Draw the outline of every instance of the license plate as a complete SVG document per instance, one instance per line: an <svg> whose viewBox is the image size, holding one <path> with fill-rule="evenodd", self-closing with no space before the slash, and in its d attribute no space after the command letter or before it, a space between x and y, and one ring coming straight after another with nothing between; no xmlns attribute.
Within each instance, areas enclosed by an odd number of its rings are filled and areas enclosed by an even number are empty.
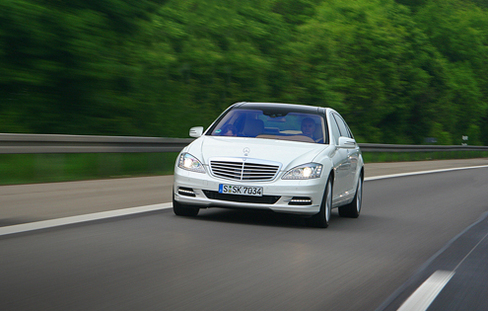
<svg viewBox="0 0 488 311"><path fill-rule="evenodd" d="M263 191L262 187L248 186L240 186L224 184L220 184L219 187L219 193L228 194L238 195L257 196L261 196L263 195Z"/></svg>

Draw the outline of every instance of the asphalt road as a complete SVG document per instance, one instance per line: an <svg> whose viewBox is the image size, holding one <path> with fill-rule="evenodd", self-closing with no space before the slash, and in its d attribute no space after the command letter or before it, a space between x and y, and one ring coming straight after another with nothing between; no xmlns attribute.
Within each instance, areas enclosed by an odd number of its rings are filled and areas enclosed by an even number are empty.
<svg viewBox="0 0 488 311"><path fill-rule="evenodd" d="M365 183L363 213L358 219L343 219L334 212L329 229L307 228L301 218L264 212L249 212L218 209L203 210L197 218L177 217L169 210L0 237L0 310L314 310L375 310L451 239L473 223L488 210L486 191L488 184L488 169L484 168L371 181Z"/></svg>

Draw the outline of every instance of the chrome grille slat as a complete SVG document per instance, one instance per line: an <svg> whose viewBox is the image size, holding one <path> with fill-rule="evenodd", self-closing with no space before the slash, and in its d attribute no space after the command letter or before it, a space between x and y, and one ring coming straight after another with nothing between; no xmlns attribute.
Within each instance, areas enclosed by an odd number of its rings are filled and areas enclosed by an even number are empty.
<svg viewBox="0 0 488 311"><path fill-rule="evenodd" d="M251 159L239 159L239 161L235 161L231 160L227 161L213 160L210 161L210 166L212 174L217 177L234 180L263 181L273 180L280 169L280 165L276 165L263 163L256 163Z"/></svg>
<svg viewBox="0 0 488 311"><path fill-rule="evenodd" d="M245 167L247 171L252 171L265 172L274 173L275 171L275 169L264 169L254 168L250 168L246 166L247 167Z"/></svg>
<svg viewBox="0 0 488 311"><path fill-rule="evenodd" d="M220 176L234 179L240 179L240 175L234 174L233 175L229 174L219 174Z"/></svg>
<svg viewBox="0 0 488 311"><path fill-rule="evenodd" d="M268 165L258 164L254 163L246 163L246 166L257 167L263 167L265 168L270 166Z"/></svg>
<svg viewBox="0 0 488 311"><path fill-rule="evenodd" d="M256 172L244 172L244 174L242 175L249 176L255 175L270 176L274 176L274 173L270 173Z"/></svg>
<svg viewBox="0 0 488 311"><path fill-rule="evenodd" d="M236 173L241 171L241 169L236 169L230 168L232 169L227 169L223 167L216 167L218 168L212 167L213 171L216 172L232 172L232 171Z"/></svg>
<svg viewBox="0 0 488 311"><path fill-rule="evenodd" d="M240 168L242 167L242 163L213 163L212 161L212 165L219 167L231 167Z"/></svg>

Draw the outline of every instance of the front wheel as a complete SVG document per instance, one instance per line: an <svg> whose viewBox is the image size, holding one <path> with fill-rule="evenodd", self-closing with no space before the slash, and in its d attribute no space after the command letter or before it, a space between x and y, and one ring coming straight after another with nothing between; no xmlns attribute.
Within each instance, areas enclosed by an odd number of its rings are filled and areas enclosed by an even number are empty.
<svg viewBox="0 0 488 311"><path fill-rule="evenodd" d="M182 216L189 216L193 217L198 215L199 211L199 208L197 207L181 204L174 199L174 193L173 196L173 211L175 215Z"/></svg>
<svg viewBox="0 0 488 311"><path fill-rule="evenodd" d="M344 206L340 207L339 208L339 214L341 217L358 218L361 211L362 203L362 193L364 180L363 182L363 179L361 174L359 177L356 193L354 198L352 202Z"/></svg>
<svg viewBox="0 0 488 311"><path fill-rule="evenodd" d="M316 214L311 217L306 219L306 221L309 226L321 228L327 228L329 224L331 214L332 204L332 182L329 176L325 189L319 213Z"/></svg>

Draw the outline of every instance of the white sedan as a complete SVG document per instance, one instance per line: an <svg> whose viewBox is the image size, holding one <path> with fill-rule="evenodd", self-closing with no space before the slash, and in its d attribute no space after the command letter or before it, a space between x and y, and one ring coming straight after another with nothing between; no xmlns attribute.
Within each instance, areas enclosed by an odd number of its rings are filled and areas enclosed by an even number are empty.
<svg viewBox="0 0 488 311"><path fill-rule="evenodd" d="M290 213L305 216L308 224L317 227L328 227L332 208L338 208L340 216L357 218L361 212L364 171L364 164L360 149L345 121L335 110L329 108L289 104L240 102L227 108L205 132L203 127L190 128L190 136L198 138L182 150L177 159L175 166L173 194L173 210L176 215L185 216L196 216L201 208L217 207L224 208L267 209L277 212Z"/></svg>

